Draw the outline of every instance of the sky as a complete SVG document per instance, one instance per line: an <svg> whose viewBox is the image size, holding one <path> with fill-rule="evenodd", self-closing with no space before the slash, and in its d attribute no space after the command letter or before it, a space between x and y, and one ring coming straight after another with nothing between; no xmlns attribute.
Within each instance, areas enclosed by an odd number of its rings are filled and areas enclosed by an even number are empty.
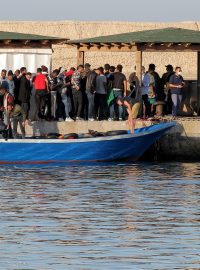
<svg viewBox="0 0 200 270"><path fill-rule="evenodd" d="M166 22L189 21L200 21L200 0L56 0L27 0L10 1L0 0L1 7L0 20L42 20L46 21L65 20L99 21L119 21L142 22ZM12 1L13 1L13 5L11 5Z"/></svg>

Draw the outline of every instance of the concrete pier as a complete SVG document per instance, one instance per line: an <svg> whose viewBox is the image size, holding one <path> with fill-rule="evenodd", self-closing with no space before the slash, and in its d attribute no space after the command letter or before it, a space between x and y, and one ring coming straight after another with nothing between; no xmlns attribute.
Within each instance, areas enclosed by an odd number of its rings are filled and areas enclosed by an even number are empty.
<svg viewBox="0 0 200 270"><path fill-rule="evenodd" d="M179 118L176 120L177 126L169 131L159 142L154 145L156 146L150 150L153 151L152 155L156 155L159 160L166 160L170 161L179 160L200 160L200 118L197 117L193 118L185 118ZM110 122L106 121L96 121L92 122L88 121L64 122L59 122L53 121L51 122L42 121L38 122L34 122L26 126L26 132L28 136L33 136L38 128L41 135L49 133L54 132L62 134L75 133L87 133L89 129L103 132L111 130L124 130L128 129L126 121L114 121ZM141 120L137 120L137 127L142 127L150 125L155 122L150 120L146 121ZM169 121L170 119L164 118L163 121Z"/></svg>

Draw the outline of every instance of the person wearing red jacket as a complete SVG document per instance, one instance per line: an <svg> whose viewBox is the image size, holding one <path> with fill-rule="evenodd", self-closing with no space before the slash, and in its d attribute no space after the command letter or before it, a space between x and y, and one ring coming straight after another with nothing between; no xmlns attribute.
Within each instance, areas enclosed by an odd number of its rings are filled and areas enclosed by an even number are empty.
<svg viewBox="0 0 200 270"><path fill-rule="evenodd" d="M48 94L49 88L49 84L47 78L43 73L42 75L42 70L43 69L39 68L37 69L37 73L33 80L33 84L36 92L35 94L36 104L38 112L38 115L39 119L43 119L44 117L45 107L45 103L46 95Z"/></svg>

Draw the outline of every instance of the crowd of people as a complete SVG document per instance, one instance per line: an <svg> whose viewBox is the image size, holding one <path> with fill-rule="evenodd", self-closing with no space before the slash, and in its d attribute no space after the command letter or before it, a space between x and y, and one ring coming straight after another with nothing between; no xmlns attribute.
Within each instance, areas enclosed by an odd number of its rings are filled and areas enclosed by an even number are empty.
<svg viewBox="0 0 200 270"><path fill-rule="evenodd" d="M150 64L146 72L143 66L141 82L134 71L127 79L123 72L123 68L120 64L115 67L108 64L93 70L88 62L84 65L79 65L76 69L73 67L67 69L63 68L55 69L50 75L46 66L42 66L38 68L36 74L33 75L24 67L14 72L10 71L2 70L0 80L0 94L1 116L7 126L13 121L13 136L17 137L17 125L20 124L23 138L25 135L25 125L27 121L44 119L49 121L52 120L70 122L80 120L86 120L90 121L99 120L107 120L112 121L116 120L135 119L139 117L147 118L155 115L155 108L156 102L164 101L165 107L165 114L170 113L175 117L178 113L182 97L182 89L185 85L181 72L181 68L177 67L173 69L172 65L166 65L166 71L161 78L156 71L155 64ZM31 106L35 106L37 110L36 119L30 119L30 112ZM30 103L30 98L34 95L34 103Z"/></svg>

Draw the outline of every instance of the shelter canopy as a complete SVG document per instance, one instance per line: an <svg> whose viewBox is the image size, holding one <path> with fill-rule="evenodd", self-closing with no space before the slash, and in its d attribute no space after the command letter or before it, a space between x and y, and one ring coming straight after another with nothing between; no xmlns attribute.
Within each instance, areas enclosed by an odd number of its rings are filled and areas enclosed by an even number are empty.
<svg viewBox="0 0 200 270"><path fill-rule="evenodd" d="M82 39L78 40L71 40L66 43L73 46L77 46L78 50L83 51L92 50L95 48L104 51L139 51L155 51L159 50L164 51L200 51L200 32L198 31L179 28L166 28L162 29L158 29L142 31L125 33L113 35L103 36L91 38Z"/></svg>
<svg viewBox="0 0 200 270"><path fill-rule="evenodd" d="M0 31L0 69L13 70L13 71L23 66L26 66L28 70L33 73L37 71L35 70L42 65L46 65L49 69L51 68L52 50L52 45L57 44L65 44L69 40L65 38L46 36L32 34L28 34L12 32L8 32Z"/></svg>
<svg viewBox="0 0 200 270"><path fill-rule="evenodd" d="M31 34L27 34L14 32L8 32L0 31L0 48L15 48L19 47L21 48L25 47L26 48L31 47L29 48L35 47L40 48L45 47L45 48L49 47L49 48L54 44L64 44L66 43L68 39L64 38L47 36Z"/></svg>

